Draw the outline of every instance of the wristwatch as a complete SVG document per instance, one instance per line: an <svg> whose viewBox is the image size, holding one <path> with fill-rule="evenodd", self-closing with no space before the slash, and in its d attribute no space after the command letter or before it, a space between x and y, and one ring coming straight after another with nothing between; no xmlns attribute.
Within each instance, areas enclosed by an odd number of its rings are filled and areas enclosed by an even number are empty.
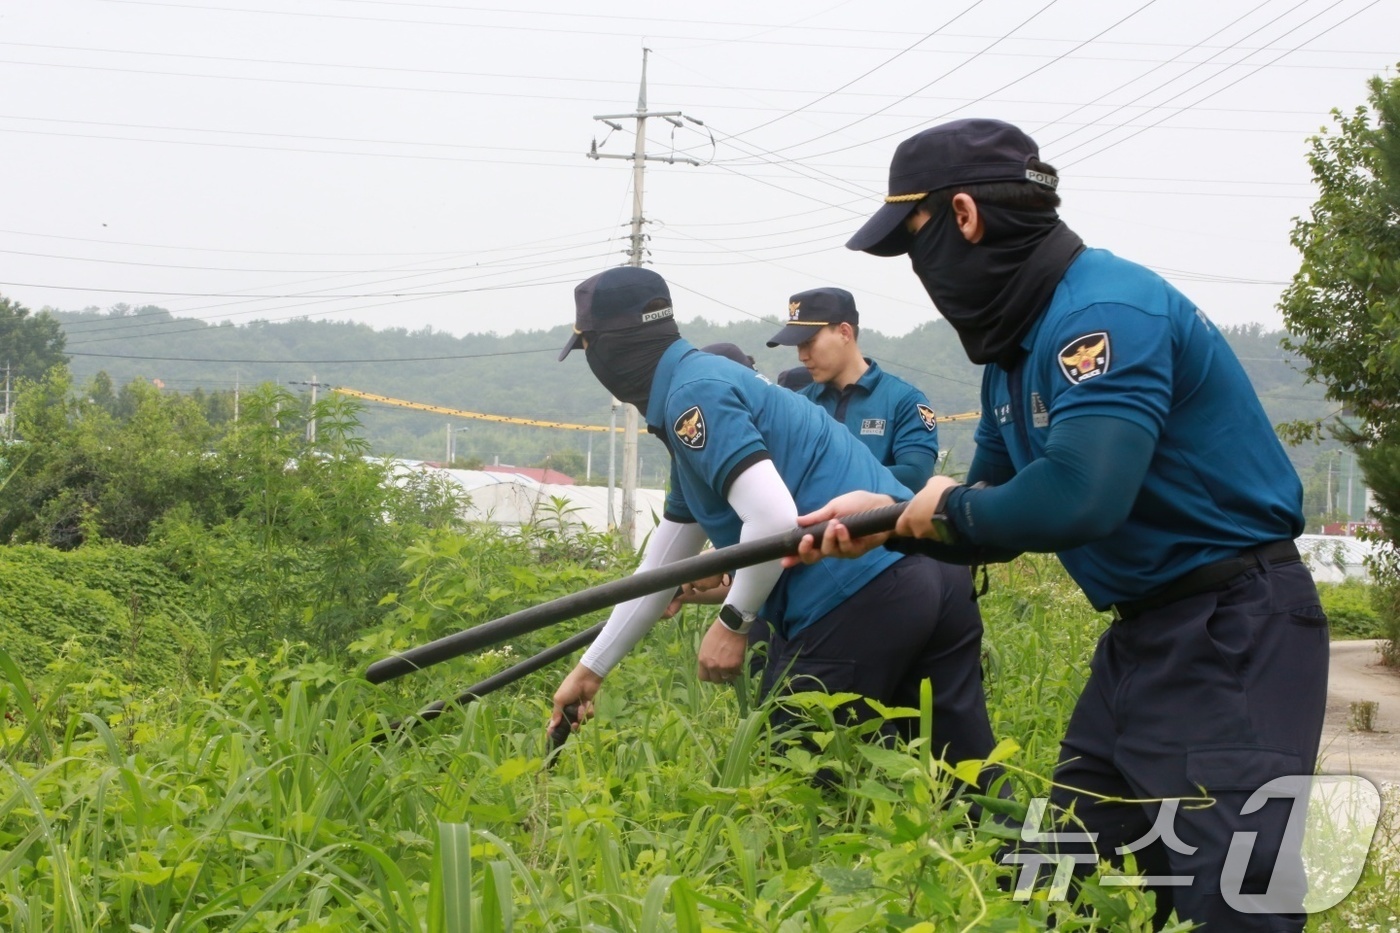
<svg viewBox="0 0 1400 933"><path fill-rule="evenodd" d="M757 612L743 612L732 605L726 603L719 609L718 618L722 625L736 634L747 635L757 618Z"/></svg>
<svg viewBox="0 0 1400 933"><path fill-rule="evenodd" d="M932 537L938 544L953 544L956 540L957 536L952 524L947 515L946 508L949 498L954 490L962 488L960 484L945 488L940 496L930 520L932 527Z"/></svg>

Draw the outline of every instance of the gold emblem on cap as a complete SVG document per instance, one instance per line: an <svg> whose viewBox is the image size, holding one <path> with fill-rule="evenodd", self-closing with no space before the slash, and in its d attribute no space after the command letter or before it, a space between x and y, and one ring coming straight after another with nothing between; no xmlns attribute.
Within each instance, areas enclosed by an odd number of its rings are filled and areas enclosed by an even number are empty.
<svg viewBox="0 0 1400 933"><path fill-rule="evenodd" d="M798 319L800 311L800 302L792 301L789 305L789 321L795 321Z"/></svg>

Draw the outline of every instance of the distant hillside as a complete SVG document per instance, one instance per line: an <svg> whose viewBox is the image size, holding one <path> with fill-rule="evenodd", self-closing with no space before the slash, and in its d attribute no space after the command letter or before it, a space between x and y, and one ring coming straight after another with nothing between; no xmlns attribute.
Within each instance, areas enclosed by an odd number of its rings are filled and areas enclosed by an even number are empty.
<svg viewBox="0 0 1400 933"><path fill-rule="evenodd" d="M543 420L606 425L610 400L581 360L555 361L570 328L458 337L437 330L374 329L368 325L308 320L213 325L175 317L161 308L117 309L109 311L53 312L65 329L75 378L80 385L103 370L119 385L136 378L157 379L172 390L227 390L264 381L283 383L315 381L449 408ZM924 389L940 415L977 409L979 370L967 361L951 327L939 319L893 339L866 328L860 335L862 349L886 368ZM1318 385L1309 386L1278 345L1283 334L1254 327L1227 329L1227 337L1243 361L1273 421L1324 417L1331 411ZM534 464L556 449L585 451L592 436L594 472L607 472L605 435L455 420L459 455L504 463ZM364 414L365 435L378 452L410 458L433 459L444 457L448 417L371 404ZM758 370L771 377L797 363L794 350L763 345L780 325L777 319L720 325L697 319L681 324L682 333L697 346L720 341L734 342L756 358ZM965 465L972 451L970 422L942 425L939 435L956 468ZM666 452L654 438L642 440L643 482L653 486L663 481ZM1320 448L1306 447L1290 452L1301 471L1310 466Z"/></svg>

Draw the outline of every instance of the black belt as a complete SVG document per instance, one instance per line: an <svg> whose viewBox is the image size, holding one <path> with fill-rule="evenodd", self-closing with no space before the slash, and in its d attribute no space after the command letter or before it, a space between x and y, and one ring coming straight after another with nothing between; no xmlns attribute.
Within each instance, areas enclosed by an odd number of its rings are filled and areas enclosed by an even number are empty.
<svg viewBox="0 0 1400 933"><path fill-rule="evenodd" d="M1299 561L1301 557L1292 539L1273 542L1243 551L1240 555L1208 564L1187 573L1170 583L1158 593L1141 599L1118 602L1110 607L1116 619L1127 620L1185 598L1206 592L1224 589L1229 582L1241 574L1268 565L1289 563Z"/></svg>

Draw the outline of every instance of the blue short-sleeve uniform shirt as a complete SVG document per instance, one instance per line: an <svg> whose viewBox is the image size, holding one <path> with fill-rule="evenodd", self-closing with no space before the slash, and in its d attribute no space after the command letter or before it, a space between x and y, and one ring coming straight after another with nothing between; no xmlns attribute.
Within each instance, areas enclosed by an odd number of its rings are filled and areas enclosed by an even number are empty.
<svg viewBox="0 0 1400 933"><path fill-rule="evenodd" d="M905 501L912 496L866 448L818 407L726 358L701 352L682 339L664 352L654 377L646 416L649 430L663 439L672 455L671 487L665 504L668 519L698 522L717 548L738 543L742 523L726 499L730 484L745 468L760 459L770 458L801 513L813 511L844 492L866 488ZM785 570L761 611L786 638L820 619L901 557L884 549L877 549L855 560L829 560Z"/></svg>
<svg viewBox="0 0 1400 933"><path fill-rule="evenodd" d="M903 379L884 371L874 362L867 359L868 368L862 376L843 391L830 384L813 384L802 388L799 393L809 398L840 422L886 466L894 465L901 454L914 450L925 452L936 462L939 446L935 413L923 392Z"/></svg>
<svg viewBox="0 0 1400 933"><path fill-rule="evenodd" d="M1156 449L1141 489L1125 523L1111 535L1058 555L1097 608L1147 595L1189 571L1263 543L1296 537L1303 529L1301 484L1238 359L1216 327L1184 296L1154 272L1100 249L1087 249L1071 264L1048 306L1022 344L1028 353L1012 373L991 365L984 368L981 420L976 435L979 448L1008 459L1018 471L1043 455L1051 423L1087 415L1123 418L1140 426L1156 439Z"/></svg>

